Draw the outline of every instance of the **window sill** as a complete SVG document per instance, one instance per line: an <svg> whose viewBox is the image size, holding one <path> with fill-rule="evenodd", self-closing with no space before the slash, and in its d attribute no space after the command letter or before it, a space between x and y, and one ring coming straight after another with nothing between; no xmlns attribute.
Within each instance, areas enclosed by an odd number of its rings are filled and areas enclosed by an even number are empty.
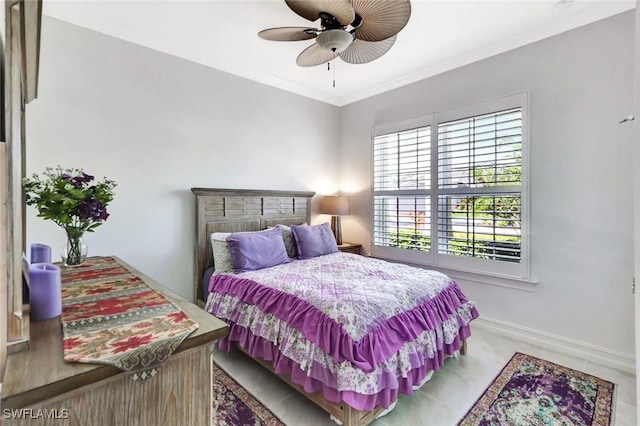
<svg viewBox="0 0 640 426"><path fill-rule="evenodd" d="M508 288L530 292L534 292L536 287L540 281L521 277L466 270L440 267L436 266L402 261L376 256L370 256L372 257L395 263L400 263L424 269L432 269L443 273L449 276L455 280L467 281L471 282Z"/></svg>

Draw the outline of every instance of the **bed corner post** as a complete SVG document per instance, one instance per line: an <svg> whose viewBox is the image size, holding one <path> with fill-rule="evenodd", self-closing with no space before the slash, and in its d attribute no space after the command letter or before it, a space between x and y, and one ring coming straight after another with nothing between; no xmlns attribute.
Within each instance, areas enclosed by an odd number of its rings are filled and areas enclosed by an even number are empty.
<svg viewBox="0 0 640 426"><path fill-rule="evenodd" d="M202 300L203 294L201 281L206 267L203 263L203 253L206 253L206 246L202 245L206 244L206 240L203 244L203 236L205 232L206 226L203 222L202 204L200 196L201 188L191 188L191 192L193 193L195 203L194 252L194 282L194 303L203 308L204 308L204 304Z"/></svg>
<svg viewBox="0 0 640 426"><path fill-rule="evenodd" d="M200 280L198 279L199 265L198 252L199 254L199 247L197 241L194 245L194 301L193 303L200 307L204 309L204 305L200 299L198 293L200 285Z"/></svg>
<svg viewBox="0 0 640 426"><path fill-rule="evenodd" d="M342 423L343 421L343 426L360 426L361 424L362 412L344 403L344 409Z"/></svg>
<svg viewBox="0 0 640 426"><path fill-rule="evenodd" d="M467 342L468 341L464 340L462 341L462 345L460 349L460 354L462 355L466 355L467 353Z"/></svg>

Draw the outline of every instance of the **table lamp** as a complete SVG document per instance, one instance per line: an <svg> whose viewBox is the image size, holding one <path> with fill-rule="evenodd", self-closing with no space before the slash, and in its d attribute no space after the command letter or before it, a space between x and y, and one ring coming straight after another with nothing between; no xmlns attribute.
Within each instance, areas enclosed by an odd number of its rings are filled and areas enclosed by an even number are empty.
<svg viewBox="0 0 640 426"><path fill-rule="evenodd" d="M332 216L331 221L331 228L335 237L337 245L343 244L342 242L340 215L345 215L349 214L349 200L347 196L335 195L328 196L324 196L321 200L320 205L320 214L328 214Z"/></svg>

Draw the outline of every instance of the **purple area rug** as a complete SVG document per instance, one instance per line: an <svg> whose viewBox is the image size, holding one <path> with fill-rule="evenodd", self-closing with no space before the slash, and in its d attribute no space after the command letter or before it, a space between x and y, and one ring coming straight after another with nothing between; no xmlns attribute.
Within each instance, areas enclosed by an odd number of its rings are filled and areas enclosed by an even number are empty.
<svg viewBox="0 0 640 426"><path fill-rule="evenodd" d="M214 363L212 363L212 426L243 426L247 425L256 426L286 426L275 415L232 378L224 371Z"/></svg>
<svg viewBox="0 0 640 426"><path fill-rule="evenodd" d="M614 384L606 380L528 355L520 353L516 353L460 422L458 426L492 426L567 425L608 426L612 424L614 393Z"/></svg>

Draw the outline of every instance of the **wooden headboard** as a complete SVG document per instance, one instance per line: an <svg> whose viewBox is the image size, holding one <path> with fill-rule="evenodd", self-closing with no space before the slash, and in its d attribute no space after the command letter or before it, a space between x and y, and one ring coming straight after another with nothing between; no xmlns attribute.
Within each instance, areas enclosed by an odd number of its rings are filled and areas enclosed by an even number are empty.
<svg viewBox="0 0 640 426"><path fill-rule="evenodd" d="M294 224L310 223L310 204L315 192L303 191L255 190L237 189L202 188L191 188L196 198L196 211L195 234L196 238L195 251L194 299L199 305L204 307L202 278L207 268L213 266L212 248L210 242L210 234L214 232L226 232L255 231L279 224L289 225Z"/></svg>

